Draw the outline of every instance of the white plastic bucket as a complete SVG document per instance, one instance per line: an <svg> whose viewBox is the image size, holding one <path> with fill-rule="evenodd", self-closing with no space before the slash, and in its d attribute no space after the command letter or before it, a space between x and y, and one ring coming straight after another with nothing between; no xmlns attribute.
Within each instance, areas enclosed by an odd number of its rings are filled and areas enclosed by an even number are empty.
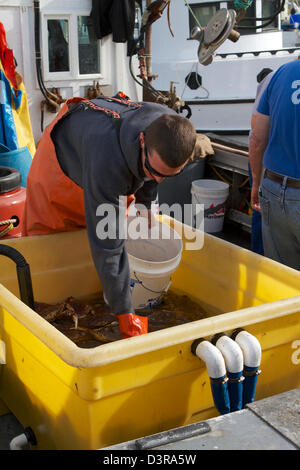
<svg viewBox="0 0 300 470"><path fill-rule="evenodd" d="M194 208L196 204L204 204L204 209L213 208L223 203L227 200L229 193L229 185L221 181L206 179L192 181L191 189L192 199L193 214L197 213ZM225 211L225 206L215 213L204 215L204 231L208 233L220 232L223 228Z"/></svg>
<svg viewBox="0 0 300 470"><path fill-rule="evenodd" d="M133 306L135 310L143 308L150 308L159 304L163 296L167 291L171 284L171 275L176 269L180 263L182 250L182 241L179 235L168 225L157 222L156 227L141 231L141 237L132 240L129 229L126 242L126 248L129 261L131 281L131 287ZM131 222L129 219L129 228Z"/></svg>

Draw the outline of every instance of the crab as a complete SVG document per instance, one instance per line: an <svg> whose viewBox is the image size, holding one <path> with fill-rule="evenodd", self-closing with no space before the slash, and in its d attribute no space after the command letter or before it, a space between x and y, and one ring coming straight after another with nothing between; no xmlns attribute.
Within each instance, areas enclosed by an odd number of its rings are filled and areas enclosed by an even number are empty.
<svg viewBox="0 0 300 470"><path fill-rule="evenodd" d="M63 319L70 318L73 320L76 330L78 327L78 323L79 319L84 318L88 315L92 315L96 312L88 305L81 302L77 300L73 297L69 297L63 302L54 305L50 305L43 303L35 303L35 310L47 321L51 323Z"/></svg>

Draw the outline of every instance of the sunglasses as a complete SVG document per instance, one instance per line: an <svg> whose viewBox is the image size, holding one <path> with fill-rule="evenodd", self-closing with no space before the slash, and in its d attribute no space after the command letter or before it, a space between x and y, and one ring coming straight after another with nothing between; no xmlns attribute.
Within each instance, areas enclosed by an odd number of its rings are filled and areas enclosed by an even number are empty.
<svg viewBox="0 0 300 470"><path fill-rule="evenodd" d="M144 146L145 160L145 167L148 171L150 173L153 175L164 178L168 178L173 177L178 175L183 171L185 167L184 167L178 172L174 174L168 175L163 174L154 169L150 164L148 156L148 154L146 146Z"/></svg>

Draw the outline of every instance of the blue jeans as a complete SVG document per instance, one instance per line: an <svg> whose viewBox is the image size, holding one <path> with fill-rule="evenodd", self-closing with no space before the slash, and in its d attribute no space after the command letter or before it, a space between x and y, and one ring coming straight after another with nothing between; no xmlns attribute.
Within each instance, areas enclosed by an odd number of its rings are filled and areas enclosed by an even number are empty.
<svg viewBox="0 0 300 470"><path fill-rule="evenodd" d="M265 256L295 269L300 270L300 189L286 187L286 181L281 184L263 177L261 185L259 197L261 209L262 221L262 231Z"/></svg>

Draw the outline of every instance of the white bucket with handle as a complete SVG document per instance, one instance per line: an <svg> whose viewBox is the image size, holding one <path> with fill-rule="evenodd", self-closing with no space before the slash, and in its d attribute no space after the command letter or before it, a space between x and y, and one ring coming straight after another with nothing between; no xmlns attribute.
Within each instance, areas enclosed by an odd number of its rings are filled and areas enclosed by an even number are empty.
<svg viewBox="0 0 300 470"><path fill-rule="evenodd" d="M140 232L140 236L136 238L136 231L130 229L130 222L137 224L136 220L146 219L140 217L133 221L128 220L128 234L126 242L126 248L128 256L130 269L132 299L134 309L150 308L159 304L163 296L167 291L171 284L171 276L180 263L182 251L182 241L180 236L169 225L158 222L155 227L148 229L147 224L143 223L143 226Z"/></svg>
<svg viewBox="0 0 300 470"><path fill-rule="evenodd" d="M200 204L204 205L204 231L208 233L213 233L222 231L224 222L225 208L225 203L229 194L229 186L227 183L217 180L203 179L193 181L191 188L192 200L193 214L197 213L196 212L195 206Z"/></svg>

